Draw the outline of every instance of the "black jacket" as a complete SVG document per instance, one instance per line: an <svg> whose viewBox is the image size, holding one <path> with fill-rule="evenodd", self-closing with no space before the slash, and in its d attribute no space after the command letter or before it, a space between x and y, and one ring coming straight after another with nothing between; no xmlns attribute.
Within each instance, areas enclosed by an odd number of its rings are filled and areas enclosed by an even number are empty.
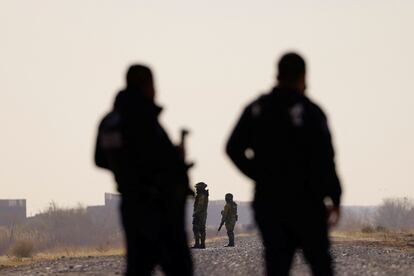
<svg viewBox="0 0 414 276"><path fill-rule="evenodd" d="M123 151L120 169L115 174L120 193L160 193L171 196L178 195L185 196L188 190L188 184L187 167L183 159L158 121L158 116L162 109L152 101L142 96L136 91L123 90L117 95L114 106L114 110L120 114L122 123L121 129L123 140Z"/></svg>
<svg viewBox="0 0 414 276"><path fill-rule="evenodd" d="M341 187L336 173L334 159L334 152L328 127L326 117L320 108L306 97L297 92L284 90L276 87L271 93L264 95L246 107L242 115L229 139L226 150L228 155L238 168L247 176L256 182L256 199L275 202L275 204L305 204L312 203L322 204L325 197L330 197L335 205L340 205Z"/></svg>

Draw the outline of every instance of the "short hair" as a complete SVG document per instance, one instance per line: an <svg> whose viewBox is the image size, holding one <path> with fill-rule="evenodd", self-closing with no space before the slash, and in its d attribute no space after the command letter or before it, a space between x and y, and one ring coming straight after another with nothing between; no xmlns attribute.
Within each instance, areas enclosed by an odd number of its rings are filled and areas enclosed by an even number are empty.
<svg viewBox="0 0 414 276"><path fill-rule="evenodd" d="M281 81L285 81L290 82L298 80L300 76L304 74L306 70L306 67L304 59L298 54L293 52L291 52L283 55L279 61L278 66L278 80Z"/></svg>
<svg viewBox="0 0 414 276"><path fill-rule="evenodd" d="M126 80L127 86L141 86L146 85L149 83L153 81L153 77L152 72L150 68L144 65L136 64L130 66L127 72L126 76Z"/></svg>

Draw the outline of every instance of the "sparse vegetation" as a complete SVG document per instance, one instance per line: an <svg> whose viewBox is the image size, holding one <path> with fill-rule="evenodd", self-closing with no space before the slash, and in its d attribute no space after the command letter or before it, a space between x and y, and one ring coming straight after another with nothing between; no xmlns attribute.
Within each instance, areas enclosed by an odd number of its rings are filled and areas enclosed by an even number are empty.
<svg viewBox="0 0 414 276"><path fill-rule="evenodd" d="M360 231L364 233L369 233L393 231L404 231L406 232L414 229L414 200L406 198L393 198L391 199L385 199L381 205L377 207L367 207L345 208L342 217L340 224L336 230L341 231Z"/></svg>
<svg viewBox="0 0 414 276"><path fill-rule="evenodd" d="M34 217L30 218L23 224L0 228L0 255L8 255L20 258L31 257L34 253L57 250L63 250L66 248L78 248L79 251L83 248L96 248L97 251L106 252L115 247L122 247L122 233L117 218L117 214L107 213L104 219L100 220L91 217L82 206L70 209L59 208L55 203L51 203L48 208Z"/></svg>
<svg viewBox="0 0 414 276"><path fill-rule="evenodd" d="M0 265L9 263L16 264L16 262L25 263L31 260L59 258L63 256L78 256L123 254L123 239L116 208L106 212L100 219L92 215L82 206L70 209L61 208L52 202L49 207L34 217L30 218L23 224L0 227ZM344 208L341 224L335 230L332 236L362 241L382 241L390 245L405 246L414 240L414 203L411 199L401 198L399 199L386 199L379 207L353 208ZM216 225L211 225L206 228L209 240L225 238L226 233L224 229L218 234ZM255 228L251 225L237 224L236 230L238 234L256 232ZM189 237L191 242L191 228L188 228Z"/></svg>
<svg viewBox="0 0 414 276"><path fill-rule="evenodd" d="M374 233L375 231L374 227L373 227L369 225L362 227L361 232L364 233Z"/></svg>
<svg viewBox="0 0 414 276"><path fill-rule="evenodd" d="M389 229L400 230L405 230L414 229L414 200L406 198L392 198L388 199L385 199L382 204L378 209L376 219L376 224Z"/></svg>
<svg viewBox="0 0 414 276"><path fill-rule="evenodd" d="M377 233L378 232L388 232L388 229L386 227L379 225L377 225L375 229Z"/></svg>
<svg viewBox="0 0 414 276"><path fill-rule="evenodd" d="M33 256L34 250L34 246L32 242L28 240L19 240L21 241L16 241L16 242L12 244L9 250L9 254L14 257L21 258L28 258Z"/></svg>

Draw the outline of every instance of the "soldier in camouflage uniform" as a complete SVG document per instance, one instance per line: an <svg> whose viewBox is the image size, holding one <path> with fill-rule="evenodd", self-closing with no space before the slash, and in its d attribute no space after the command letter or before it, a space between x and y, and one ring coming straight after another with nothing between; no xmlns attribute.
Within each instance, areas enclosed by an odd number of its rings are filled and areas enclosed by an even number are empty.
<svg viewBox="0 0 414 276"><path fill-rule="evenodd" d="M194 203L193 222L193 230L195 242L194 246L191 248L196 248L203 249L205 248L206 228L206 224L207 214L208 202L209 192L210 191L206 190L207 185L202 182L195 184L196 194Z"/></svg>
<svg viewBox="0 0 414 276"><path fill-rule="evenodd" d="M220 223L219 232L224 223L226 228L229 241L227 247L233 247L235 246L234 235L234 230L237 219L238 221L237 209L237 205L233 200L233 195L229 193L225 195L225 199L226 203L224 207L224 210L221 212L222 216L221 225Z"/></svg>

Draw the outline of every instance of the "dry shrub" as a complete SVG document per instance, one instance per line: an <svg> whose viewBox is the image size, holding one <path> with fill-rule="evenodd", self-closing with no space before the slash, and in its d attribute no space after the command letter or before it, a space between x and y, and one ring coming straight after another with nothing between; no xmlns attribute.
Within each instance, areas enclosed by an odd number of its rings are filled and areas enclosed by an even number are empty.
<svg viewBox="0 0 414 276"><path fill-rule="evenodd" d="M0 255L5 254L6 252L9 247L10 243L10 236L9 232L6 227L0 227Z"/></svg>
<svg viewBox="0 0 414 276"><path fill-rule="evenodd" d="M109 251L111 247L109 242L105 242L105 243L98 244L95 249L96 249L97 252L101 253L105 253Z"/></svg>
<svg viewBox="0 0 414 276"><path fill-rule="evenodd" d="M414 228L414 200L407 198L389 198L384 200L382 204L378 209L376 219L376 224L383 226L389 229L396 230L408 230Z"/></svg>
<svg viewBox="0 0 414 276"><path fill-rule="evenodd" d="M51 203L48 209L39 214L26 225L27 232L31 232L38 244L37 248L42 251L47 249L71 247L83 247L98 246L104 243L113 245L122 243L120 227L116 220L117 210L110 211L106 212L105 220L97 221L81 206L70 209L59 208L55 203Z"/></svg>
<svg viewBox="0 0 414 276"><path fill-rule="evenodd" d="M378 232L383 232L384 233L388 232L388 229L386 227L379 225L377 226L376 226L375 230Z"/></svg>
<svg viewBox="0 0 414 276"><path fill-rule="evenodd" d="M34 245L31 241L25 240L19 240L21 241L16 241L16 242L12 244L9 250L11 256L19 258L28 258L33 256L34 250Z"/></svg>
<svg viewBox="0 0 414 276"><path fill-rule="evenodd" d="M374 227L370 226L371 225L367 225L363 227L362 226L361 232L364 233L374 233L375 231Z"/></svg>
<svg viewBox="0 0 414 276"><path fill-rule="evenodd" d="M64 248L77 248L77 250L84 248L93 248L97 247L99 251L103 252L107 251L111 248L121 247L123 244L121 228L118 219L118 209L102 209L102 217L96 217L81 206L74 208L59 208L53 201L47 209L33 217L28 218L26 222L16 225L0 227L0 256L4 254L21 258L31 256L35 248L35 253Z"/></svg>

